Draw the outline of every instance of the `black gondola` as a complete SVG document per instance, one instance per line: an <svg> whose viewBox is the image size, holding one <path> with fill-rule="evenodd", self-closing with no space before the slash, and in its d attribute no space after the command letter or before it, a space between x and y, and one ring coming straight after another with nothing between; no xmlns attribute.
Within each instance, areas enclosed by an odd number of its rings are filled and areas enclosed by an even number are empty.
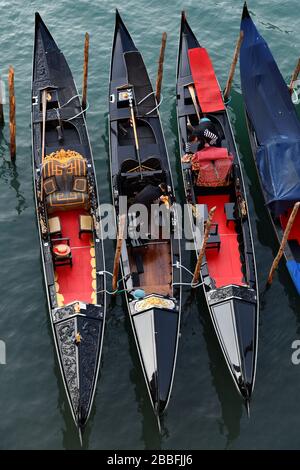
<svg viewBox="0 0 300 470"><path fill-rule="evenodd" d="M32 94L32 132L33 168L36 208L44 273L51 325L60 369L72 414L80 435L90 414L98 377L103 339L106 308L103 245L101 232L98 194L93 159L86 124L77 90L69 66L38 13L36 13L33 67Z"/></svg>
<svg viewBox="0 0 300 470"><path fill-rule="evenodd" d="M300 121L297 115L295 107L292 102L290 93L267 44L257 30L251 18L246 3L242 13L241 29L245 33L240 53L240 66L242 91L245 105L246 119L253 156L268 213L277 237L280 243L294 204L300 200ZM300 210L298 212L284 250L286 266L297 291L300 295Z"/></svg>
<svg viewBox="0 0 300 470"><path fill-rule="evenodd" d="M256 269L252 238L241 166L230 122L220 89L209 57L205 48L201 47L187 21L184 12L182 14L177 73L177 114L181 162L186 201L188 205L196 253L202 242L203 230L196 230L199 221L206 222L209 209L216 205L216 210L201 268L201 275L205 296L210 314L220 346L235 384L245 402L248 411L255 378L258 336L258 298ZM187 156L182 159L187 149L186 145L191 139L191 133L203 117L209 119L211 128L217 137L215 144L199 148L199 142L188 143L193 157Z"/></svg>
<svg viewBox="0 0 300 470"><path fill-rule="evenodd" d="M117 219L122 211L121 206L122 196L127 198L130 216L126 238L123 243L121 258L121 265L129 316L142 368L153 408L157 418L165 409L169 401L175 368L179 335L181 304L181 288L180 247L179 240L174 237L177 225L177 214L173 199L173 186L169 161L160 120L157 102L141 55L135 46L118 12L116 12L116 22L113 42L110 80L109 121L112 191L113 200ZM136 194L149 185L156 187L163 182L168 188L169 213L172 228L169 239L164 239L161 235L132 238L131 234L134 227L136 218L132 208ZM142 292L143 298L137 300L136 291ZM147 227L146 232L150 231L147 221Z"/></svg>

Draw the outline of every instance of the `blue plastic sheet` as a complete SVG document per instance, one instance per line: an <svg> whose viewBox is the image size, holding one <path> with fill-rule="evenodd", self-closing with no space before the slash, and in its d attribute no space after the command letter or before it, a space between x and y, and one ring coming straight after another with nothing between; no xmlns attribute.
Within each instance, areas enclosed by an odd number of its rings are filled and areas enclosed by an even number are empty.
<svg viewBox="0 0 300 470"><path fill-rule="evenodd" d="M279 70L266 42L258 32L251 18L247 17L242 19L241 28L244 33L240 54L240 67L242 91L247 112L255 131L259 145L256 156L258 168L267 203L276 216L282 213L300 199L300 123L287 86Z"/></svg>

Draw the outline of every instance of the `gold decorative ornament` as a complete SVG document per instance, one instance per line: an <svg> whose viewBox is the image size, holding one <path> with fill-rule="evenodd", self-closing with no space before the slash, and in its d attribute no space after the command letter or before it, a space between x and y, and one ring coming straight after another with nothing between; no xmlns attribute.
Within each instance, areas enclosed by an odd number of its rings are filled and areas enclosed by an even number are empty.
<svg viewBox="0 0 300 470"><path fill-rule="evenodd" d="M136 312L140 312L151 308L172 309L176 308L175 307L175 303L170 299L163 298L155 296L150 296L146 298L135 303L135 308Z"/></svg>

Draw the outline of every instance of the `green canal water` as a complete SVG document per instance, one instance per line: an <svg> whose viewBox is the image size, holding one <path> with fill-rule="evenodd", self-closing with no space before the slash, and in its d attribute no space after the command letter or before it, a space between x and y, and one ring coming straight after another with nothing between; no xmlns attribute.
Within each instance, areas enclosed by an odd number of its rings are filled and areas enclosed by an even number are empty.
<svg viewBox="0 0 300 470"><path fill-rule="evenodd" d="M176 187L177 199L182 202L183 194L178 162L175 98L175 73L181 9L185 9L191 24L201 43L207 47L214 63L220 83L224 88L239 28L242 1L150 0L107 1L68 0L45 3L41 1L1 0L0 5L0 72L6 81L9 64L15 66L15 85L17 109L17 158L15 166L10 163L8 125L4 127L0 143L0 339L6 343L6 365L0 365L0 449L79 449L79 441L71 416L57 365L48 317L34 208L31 162L30 106L31 98L31 68L35 10L39 11L67 58L77 83L81 88L84 32L90 32L89 98L90 106L87 117L102 202L110 202L107 110L109 65L114 22L114 8L118 7L138 47L143 54L150 76L155 80L162 31L168 32L161 114ZM300 449L300 367L291 363L291 343L300 337L300 303L284 266L280 267L271 289L264 291L265 280L277 246L263 203L252 161L245 125L238 69L230 105L230 114L244 169L254 237L261 297L258 362L256 382L249 420L228 374L200 293L194 296L185 291L178 360L171 401L159 435L149 402L122 297L110 301L100 377L92 413L83 440L83 449ZM249 6L259 29L268 42L284 76L288 80L299 56L299 4L297 0L251 0ZM106 246L107 268L112 269L113 245L110 241ZM184 264L191 269L195 261L189 253L184 253ZM6 123L9 109L5 106Z"/></svg>

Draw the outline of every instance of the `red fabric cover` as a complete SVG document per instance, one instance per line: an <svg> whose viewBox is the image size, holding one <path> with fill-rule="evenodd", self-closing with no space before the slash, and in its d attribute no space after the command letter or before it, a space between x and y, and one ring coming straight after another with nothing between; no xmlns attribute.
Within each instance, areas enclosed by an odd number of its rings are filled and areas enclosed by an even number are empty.
<svg viewBox="0 0 300 470"><path fill-rule="evenodd" d="M297 240L300 244L300 211L298 211L291 230L288 237L288 240ZM286 215L281 215L280 218L280 222L283 229L284 231L285 229L287 224L292 210L291 208Z"/></svg>
<svg viewBox="0 0 300 470"><path fill-rule="evenodd" d="M245 285L243 282L242 265L240 259L239 245L237 239L237 234L235 230L235 225L232 221L226 226L226 215L224 209L224 204L229 201L229 195L214 195L210 196L201 196L196 199L199 204L207 204L209 210L216 205L216 209L213 220L213 223L218 223L218 231L221 241L220 252L216 249L206 249L206 256L209 273L211 277L215 280L216 287L220 287L232 284L241 285Z"/></svg>
<svg viewBox="0 0 300 470"><path fill-rule="evenodd" d="M195 86L198 99L202 112L207 113L224 110L225 108L219 85L209 56L205 48L200 48L188 49L190 66L193 79Z"/></svg>
<svg viewBox="0 0 300 470"><path fill-rule="evenodd" d="M207 186L211 187L224 186L228 185L228 176L232 166L233 156L228 153L227 148L207 147L194 154L192 158L192 168L194 171L198 171L197 186Z"/></svg>
<svg viewBox="0 0 300 470"><path fill-rule="evenodd" d="M226 159L224 158L233 160L232 154L228 154L228 150L226 148L220 147L208 146L210 147L206 147L199 151L195 153L195 157L197 157L197 160L211 160Z"/></svg>
<svg viewBox="0 0 300 470"><path fill-rule="evenodd" d="M80 240L79 235L79 215L87 213L83 210L75 210L57 213L60 218L62 230L62 236L70 238L70 244L72 255L73 265L71 268L69 265L56 267L57 279L59 287L59 293L64 296L64 305L77 300L82 302L91 303L93 290L92 285L93 280L92 275L91 256L90 251L91 247L90 243L91 239L91 233L83 233Z"/></svg>

